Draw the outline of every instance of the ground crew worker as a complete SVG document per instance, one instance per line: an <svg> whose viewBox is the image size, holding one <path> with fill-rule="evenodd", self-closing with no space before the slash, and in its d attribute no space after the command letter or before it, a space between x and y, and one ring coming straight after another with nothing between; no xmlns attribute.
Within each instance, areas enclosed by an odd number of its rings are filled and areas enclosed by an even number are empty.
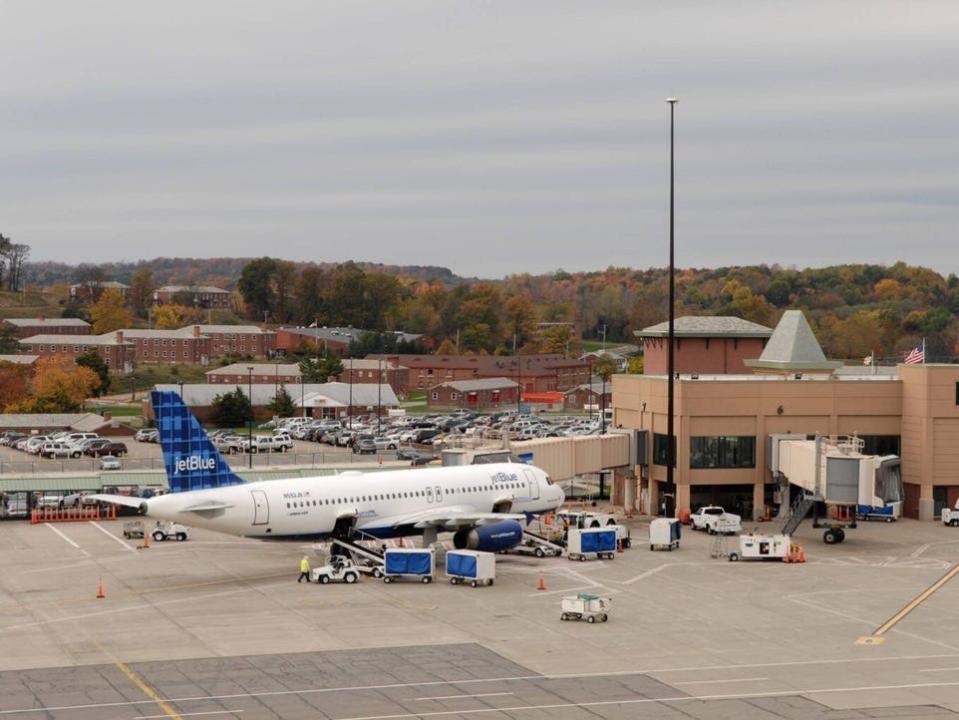
<svg viewBox="0 0 959 720"><path fill-rule="evenodd" d="M297 583L301 582L305 578L309 583L310 581L309 574L310 570L310 566L308 556L303 556L303 557L300 563L300 574Z"/></svg>

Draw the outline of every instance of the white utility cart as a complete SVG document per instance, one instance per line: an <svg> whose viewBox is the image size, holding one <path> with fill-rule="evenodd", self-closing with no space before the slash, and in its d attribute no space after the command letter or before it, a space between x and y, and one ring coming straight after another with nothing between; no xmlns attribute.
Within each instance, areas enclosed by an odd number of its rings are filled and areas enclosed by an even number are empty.
<svg viewBox="0 0 959 720"><path fill-rule="evenodd" d="M480 585L493 585L495 580L495 569L496 559L493 553L468 550L451 550L446 553L446 572L452 585L469 583L474 588Z"/></svg>
<svg viewBox="0 0 959 720"><path fill-rule="evenodd" d="M790 554L792 546L791 536L783 534L745 534L739 536L739 549L731 551L728 557L730 561L773 559L782 561Z"/></svg>
<svg viewBox="0 0 959 720"><path fill-rule="evenodd" d="M671 551L675 548L679 548L680 544L682 523L679 519L665 518L656 518L651 521L649 529L649 536L650 550L667 550Z"/></svg>
<svg viewBox="0 0 959 720"><path fill-rule="evenodd" d="M565 621L572 620L585 620L591 624L597 622L606 622L611 608L611 598L607 596L601 596L584 593L580 593L576 595L563 597L561 603L561 620Z"/></svg>

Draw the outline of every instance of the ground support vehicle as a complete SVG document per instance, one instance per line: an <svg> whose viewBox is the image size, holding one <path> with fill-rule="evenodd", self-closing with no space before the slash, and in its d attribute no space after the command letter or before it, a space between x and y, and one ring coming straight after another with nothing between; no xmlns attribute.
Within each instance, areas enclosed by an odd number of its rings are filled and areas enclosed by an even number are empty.
<svg viewBox="0 0 959 720"><path fill-rule="evenodd" d="M419 579L422 583L431 583L435 572L435 551L431 548L394 548L386 550L384 557L383 580L388 584L399 578Z"/></svg>
<svg viewBox="0 0 959 720"><path fill-rule="evenodd" d="M330 559L330 563L320 567L310 570L310 581L322 584L328 584L332 582L343 582L349 584L355 583L363 575L371 575L375 577L380 577L381 573L378 567L358 565L350 558L334 554Z"/></svg>
<svg viewBox="0 0 959 720"><path fill-rule="evenodd" d="M959 500L953 509L943 508L941 517L943 524L955 527L959 527Z"/></svg>
<svg viewBox="0 0 959 720"><path fill-rule="evenodd" d="M729 561L773 559L783 561L789 556L793 549L790 535L781 534L759 535L749 534L739 536L739 548L730 552L728 556Z"/></svg>
<svg viewBox="0 0 959 720"><path fill-rule="evenodd" d="M469 583L474 588L480 585L493 585L495 580L495 554L491 553L468 550L449 550L446 554L446 572L452 585Z"/></svg>
<svg viewBox="0 0 959 720"><path fill-rule="evenodd" d="M562 545L553 542L542 536L526 531L523 535L523 542L504 552L508 553L524 555L532 555L538 558L551 557L558 557L562 555L564 549Z"/></svg>
<svg viewBox="0 0 959 720"><path fill-rule="evenodd" d="M601 596L584 593L580 593L576 595L563 597L561 603L561 620L565 621L585 619L590 624L597 622L606 622L611 608L611 598L607 596Z"/></svg>
<svg viewBox="0 0 959 720"><path fill-rule="evenodd" d="M185 541L189 539L189 528L178 523L157 521L154 527L151 531L151 537L154 541L159 542L174 539L178 541Z"/></svg>
<svg viewBox="0 0 959 720"><path fill-rule="evenodd" d="M680 545L682 524L680 520L669 518L656 518L651 521L649 531L649 536L650 550L666 550L671 551L675 548L678 549Z"/></svg>
<svg viewBox="0 0 959 720"><path fill-rule="evenodd" d="M571 528L568 533L567 548L568 559L583 561L590 559L615 559L617 546L617 534L614 527L605 528Z"/></svg>
<svg viewBox="0 0 959 720"><path fill-rule="evenodd" d="M890 503L884 506L876 507L859 504L856 508L856 513L857 519L864 520L879 520L887 522L893 522L897 520L901 512L901 503Z"/></svg>
<svg viewBox="0 0 959 720"><path fill-rule="evenodd" d="M720 506L706 506L700 508L690 516L690 525L693 530L704 530L710 534L734 534L742 532L741 517L732 513L728 513Z"/></svg>
<svg viewBox="0 0 959 720"><path fill-rule="evenodd" d="M144 537L144 523L140 520L135 521L129 521L124 523L122 527L122 533L124 538L129 539L138 539Z"/></svg>

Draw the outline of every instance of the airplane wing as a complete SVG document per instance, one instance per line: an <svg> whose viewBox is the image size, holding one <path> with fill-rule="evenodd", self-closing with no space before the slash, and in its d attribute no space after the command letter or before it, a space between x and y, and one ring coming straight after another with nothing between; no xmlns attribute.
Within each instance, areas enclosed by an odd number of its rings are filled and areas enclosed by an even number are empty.
<svg viewBox="0 0 959 720"><path fill-rule="evenodd" d="M146 501L144 498L129 496L102 494L92 494L85 497L87 500L91 500L140 509L144 506Z"/></svg>
<svg viewBox="0 0 959 720"><path fill-rule="evenodd" d="M478 511L474 507L462 506L451 506L390 518L390 522L393 527L412 525L420 530L429 527L453 531L463 527L470 527L510 520L521 522L526 519L524 514L484 512Z"/></svg>

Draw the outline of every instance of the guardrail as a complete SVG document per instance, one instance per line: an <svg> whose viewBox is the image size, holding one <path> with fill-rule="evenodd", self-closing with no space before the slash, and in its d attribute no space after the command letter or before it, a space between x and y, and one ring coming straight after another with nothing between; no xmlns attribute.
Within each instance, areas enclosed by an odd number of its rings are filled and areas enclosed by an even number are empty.
<svg viewBox="0 0 959 720"><path fill-rule="evenodd" d="M94 507L64 508L60 509L44 508L35 508L31 511L30 518L31 524L35 524L51 522L74 522L104 520L111 520L116 518L116 506L111 506L104 508L96 506Z"/></svg>

